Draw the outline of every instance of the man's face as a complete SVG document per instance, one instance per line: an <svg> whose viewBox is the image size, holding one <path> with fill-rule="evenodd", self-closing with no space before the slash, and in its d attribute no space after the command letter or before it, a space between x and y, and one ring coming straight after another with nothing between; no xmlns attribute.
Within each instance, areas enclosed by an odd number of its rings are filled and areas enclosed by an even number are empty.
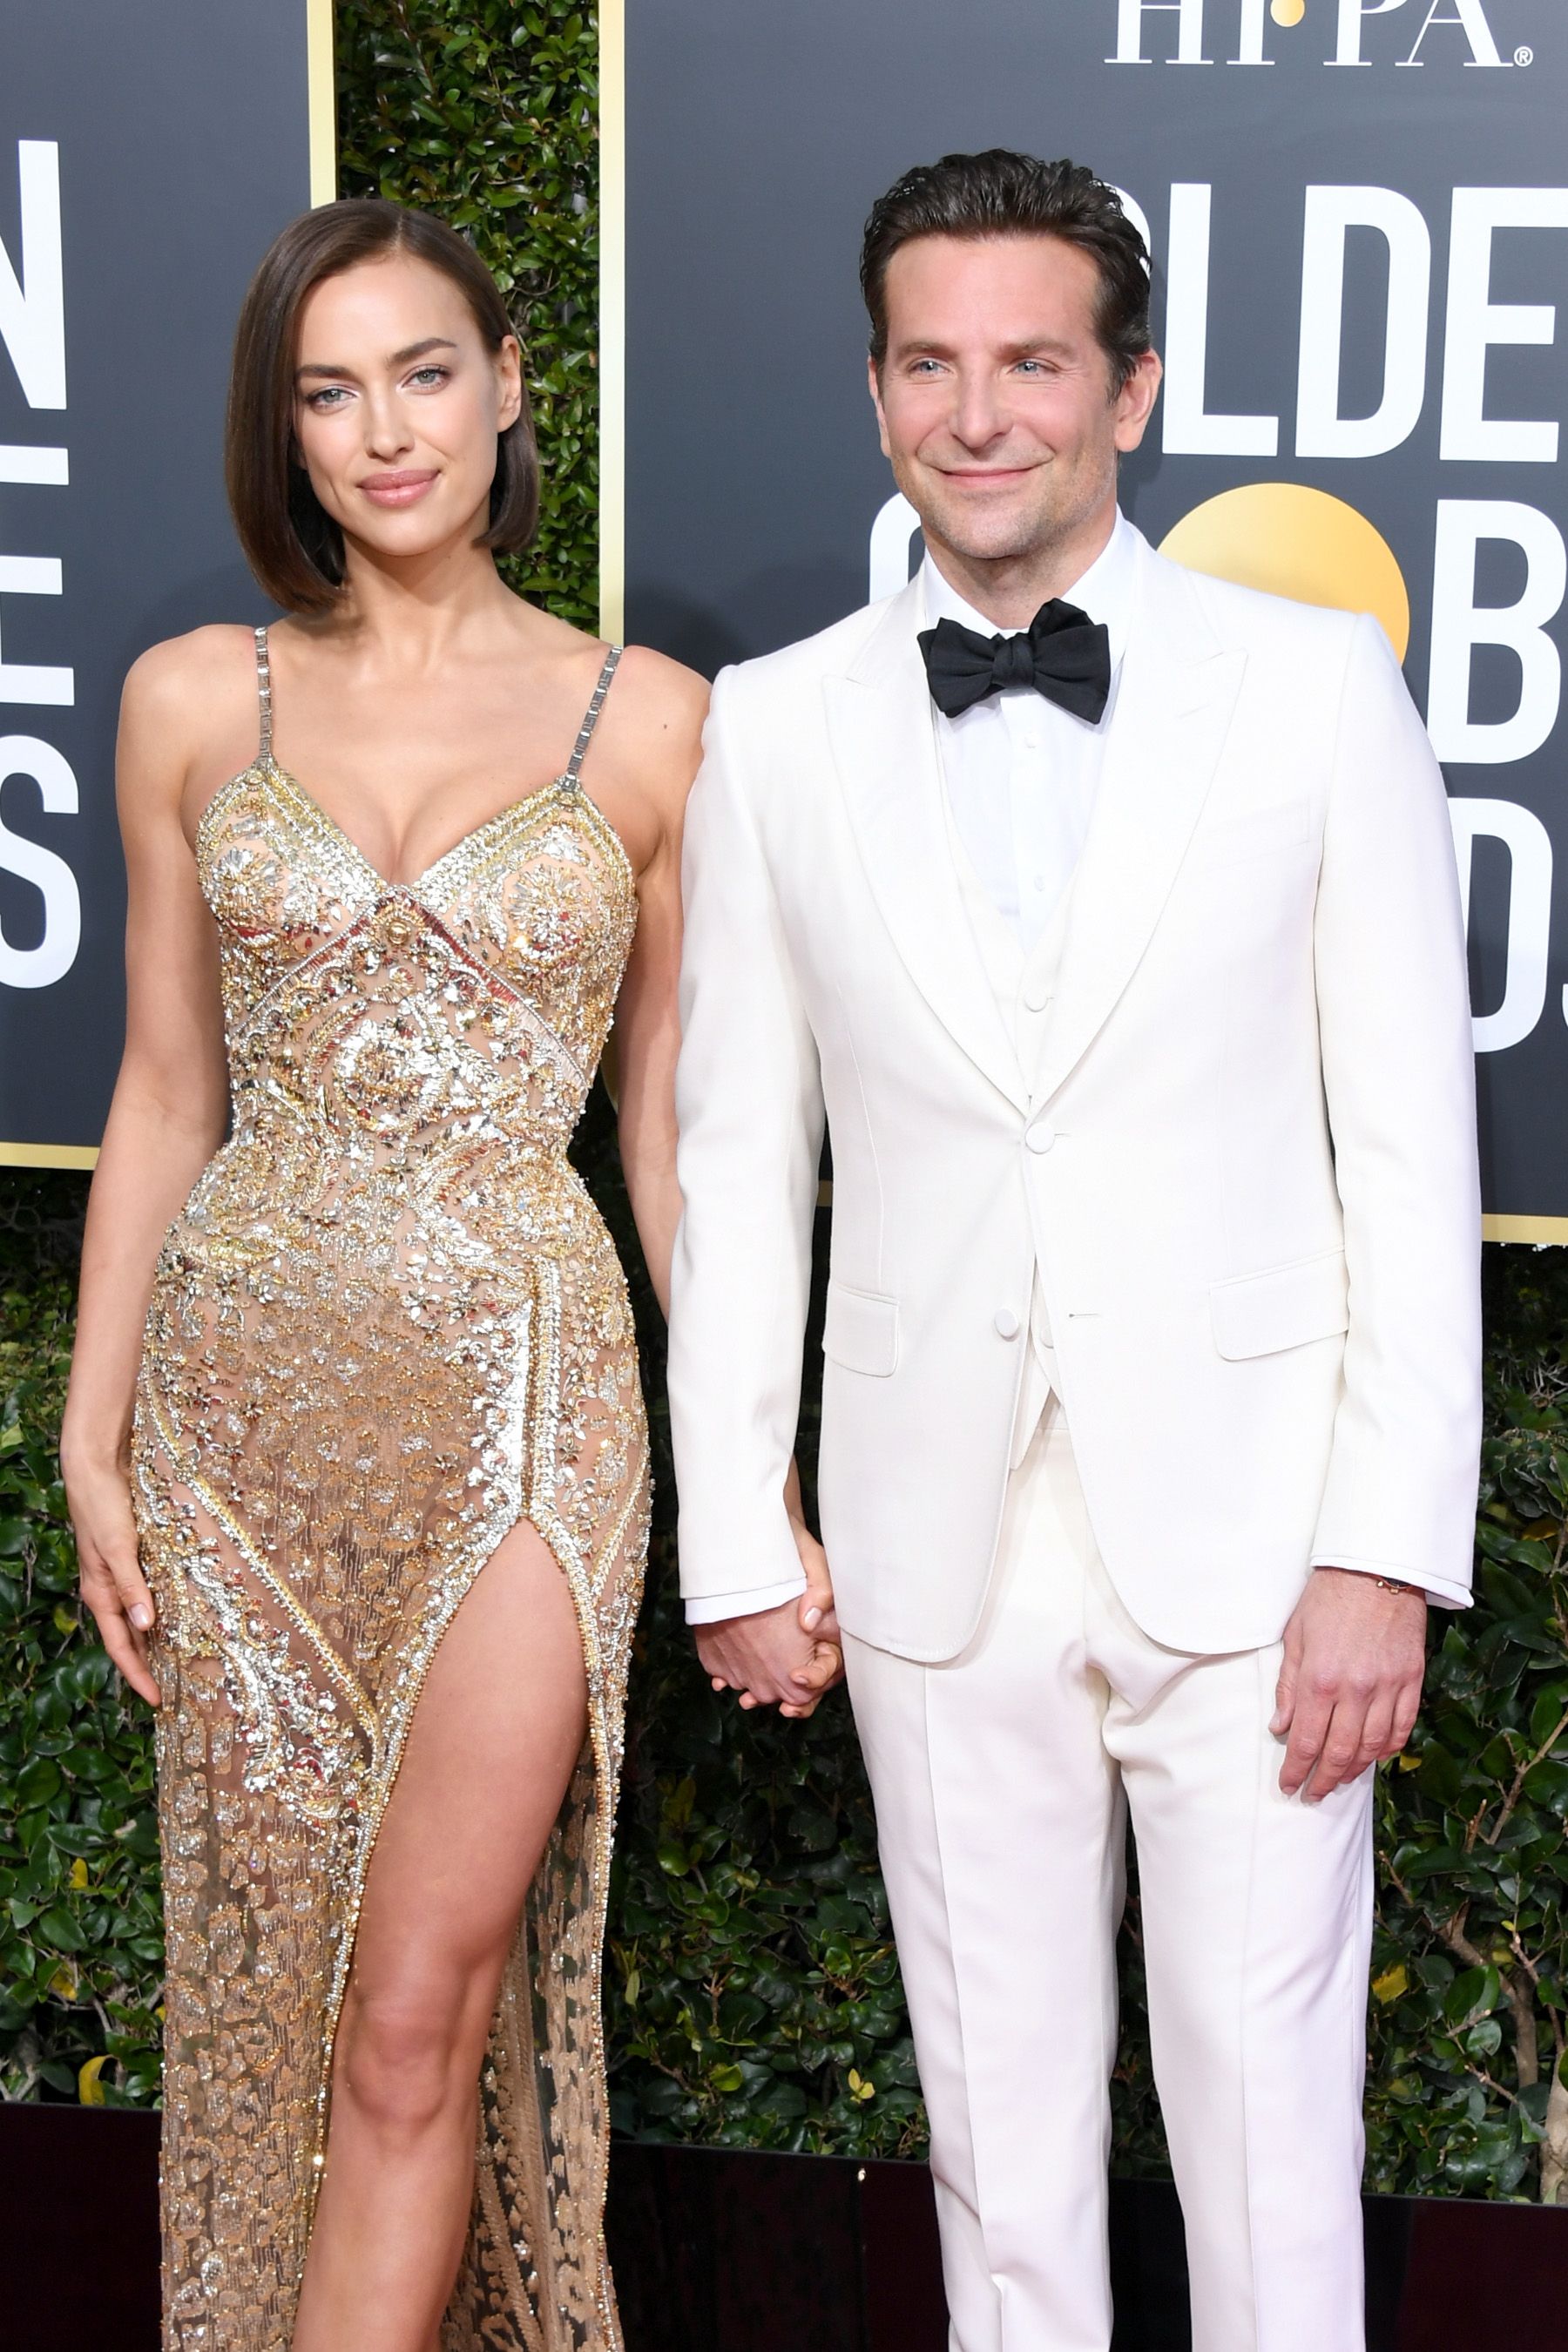
<svg viewBox="0 0 1568 2352"><path fill-rule="evenodd" d="M914 239L894 253L887 273L888 349L880 371L870 372L883 446L900 488L917 510L930 539L976 562L1025 559L1067 542L1107 510L1115 497L1118 452L1138 446L1158 387L1160 364L1152 352L1120 393L1093 323L1100 275L1092 257L1057 236L1011 234L980 241L935 235Z"/></svg>

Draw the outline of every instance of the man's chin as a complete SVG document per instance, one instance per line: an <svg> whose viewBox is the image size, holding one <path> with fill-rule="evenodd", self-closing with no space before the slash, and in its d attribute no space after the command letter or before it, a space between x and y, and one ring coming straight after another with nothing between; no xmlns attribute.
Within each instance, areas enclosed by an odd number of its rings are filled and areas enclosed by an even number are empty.
<svg viewBox="0 0 1568 2352"><path fill-rule="evenodd" d="M990 517L983 525L974 517L947 519L931 518L931 533L964 562L989 563L1025 560L1051 545L1059 534L1059 526L1050 519L1037 515L1008 520Z"/></svg>

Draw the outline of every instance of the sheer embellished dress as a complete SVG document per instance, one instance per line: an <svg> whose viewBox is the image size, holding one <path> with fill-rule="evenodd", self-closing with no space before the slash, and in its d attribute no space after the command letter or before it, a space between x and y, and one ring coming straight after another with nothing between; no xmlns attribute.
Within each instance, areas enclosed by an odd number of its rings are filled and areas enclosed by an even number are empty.
<svg viewBox="0 0 1568 2352"><path fill-rule="evenodd" d="M476 2094L477 2189L468 2244L442 2341L450 2352L616 2352L620 2341L601 2232L607 2132L599 1991L605 1908L627 1659L647 1541L647 1442L628 1295L609 1236L566 1155L606 1036L637 919L634 879L622 844L578 779L617 656L611 651L565 773L470 833L412 885L389 887L272 752L266 632L256 633L263 719L258 757L207 805L195 838L200 883L219 930L233 1128L169 1233L159 1262L137 1398L133 1461L142 1559L158 1604L159 1771L167 1939L163 2170L165 2345L181 2352L285 2352L326 2145L333 2044L368 1868L426 1675L454 1612L504 1537L525 1519L544 1538L571 1589L587 1669L591 1735L519 1925Z"/></svg>

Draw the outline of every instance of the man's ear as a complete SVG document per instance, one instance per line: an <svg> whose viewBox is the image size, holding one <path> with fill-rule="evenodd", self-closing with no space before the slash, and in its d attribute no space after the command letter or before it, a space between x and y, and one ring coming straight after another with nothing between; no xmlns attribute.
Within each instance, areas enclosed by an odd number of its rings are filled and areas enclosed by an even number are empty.
<svg viewBox="0 0 1568 2352"><path fill-rule="evenodd" d="M881 453L890 458L891 453L886 419L882 403L878 364L874 355L868 354L868 386L877 415Z"/></svg>
<svg viewBox="0 0 1568 2352"><path fill-rule="evenodd" d="M1143 438L1163 379L1163 363L1152 348L1140 355L1133 370L1116 395L1115 445L1120 453L1127 454L1138 448Z"/></svg>

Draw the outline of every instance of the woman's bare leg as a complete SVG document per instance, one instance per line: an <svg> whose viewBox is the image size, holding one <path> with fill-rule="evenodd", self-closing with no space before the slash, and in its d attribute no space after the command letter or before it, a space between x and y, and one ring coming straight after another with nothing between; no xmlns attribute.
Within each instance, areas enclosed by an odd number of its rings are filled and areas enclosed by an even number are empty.
<svg viewBox="0 0 1568 2352"><path fill-rule="evenodd" d="M473 2194L476 2089L494 2004L524 1899L573 1774L587 1728L585 1675L576 1617L562 1570L536 1530L517 1528L486 1565L447 1632L418 1703L405 1756L373 1858L335 2056L328 2158L293 2336L293 2352L430 2352L458 2270Z"/></svg>

